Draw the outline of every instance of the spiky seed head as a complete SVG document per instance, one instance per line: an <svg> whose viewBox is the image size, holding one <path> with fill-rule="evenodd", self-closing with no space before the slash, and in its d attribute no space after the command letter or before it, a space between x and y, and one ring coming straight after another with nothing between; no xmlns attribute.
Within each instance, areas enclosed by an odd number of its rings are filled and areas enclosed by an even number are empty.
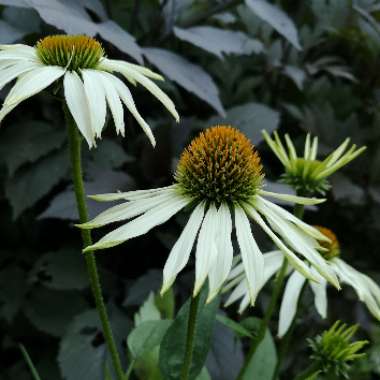
<svg viewBox="0 0 380 380"><path fill-rule="evenodd" d="M80 69L93 68L97 65L100 60L104 55L104 51L101 44L96 39L83 35L55 35L51 36L48 36L40 40L36 45L37 53L41 61L46 65L59 66L64 67L71 71L76 71Z"/></svg>
<svg viewBox="0 0 380 380"><path fill-rule="evenodd" d="M217 125L206 130L196 137L183 152L177 167L175 178L182 193L195 199L218 203L225 202L235 202L247 200L257 193L262 184L264 175L260 158L255 148L245 135L231 126Z"/></svg>

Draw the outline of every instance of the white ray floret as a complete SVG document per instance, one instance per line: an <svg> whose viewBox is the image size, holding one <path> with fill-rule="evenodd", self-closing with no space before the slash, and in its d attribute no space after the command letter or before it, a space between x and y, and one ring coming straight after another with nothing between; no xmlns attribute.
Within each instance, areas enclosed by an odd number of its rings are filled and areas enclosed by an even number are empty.
<svg viewBox="0 0 380 380"><path fill-rule="evenodd" d="M155 139L149 126L138 111L129 88L113 73L119 73L133 84L140 84L144 87L164 105L178 122L179 116L171 99L151 80L163 80L162 76L144 67L126 62L104 58L104 52L100 44L94 39L84 36L71 36L60 35L47 37L39 41L35 47L20 44L10 45L0 45L0 89L13 80L18 79L6 98L0 111L0 121L18 105L23 101L44 90L63 77L64 97L69 110L80 131L90 148L96 146L96 138L100 138L106 122L107 108L110 109L117 133L124 136L125 130L123 104L129 110L150 140L151 144L155 147Z"/></svg>

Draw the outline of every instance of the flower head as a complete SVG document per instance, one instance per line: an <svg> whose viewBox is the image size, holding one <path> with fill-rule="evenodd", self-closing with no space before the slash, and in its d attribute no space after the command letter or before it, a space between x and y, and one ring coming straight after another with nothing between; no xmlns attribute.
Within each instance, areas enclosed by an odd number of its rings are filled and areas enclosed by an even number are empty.
<svg viewBox="0 0 380 380"><path fill-rule="evenodd" d="M318 230L299 220L286 210L265 198L275 198L303 204L317 204L322 200L268 192L262 190L263 172L258 153L246 137L240 131L228 126L216 126L206 130L196 137L182 155L177 168L174 185L163 188L93 196L97 201L127 200L122 204L112 207L99 215L90 222L80 225L81 228L95 228L114 222L135 218L101 238L98 242L86 248L85 251L109 248L146 233L154 227L166 221L187 206L192 209L189 220L171 251L164 268L163 293L171 286L179 273L187 264L193 247L196 243L195 262L195 279L194 294L198 293L205 281L209 281L209 300L216 296L222 287L231 270L233 258L233 249L231 237L234 224L242 258L243 274L247 284L249 302L253 303L263 283L264 258L251 230L250 219L258 224L274 242L295 268L308 278L317 279L313 272L321 274L338 287L338 280L315 249L318 245L316 239L327 240ZM317 270L311 269L298 255L308 259Z"/></svg>
<svg viewBox="0 0 380 380"><path fill-rule="evenodd" d="M175 176L178 185L183 194L193 198L217 203L246 201L256 194L262 186L264 176L259 155L247 137L235 129L229 126L219 126L209 129L195 138L189 146L183 153L179 162Z"/></svg>
<svg viewBox="0 0 380 380"><path fill-rule="evenodd" d="M283 181L291 186L298 192L302 194L313 194L317 193L324 194L331 187L327 178L332 174L353 160L363 152L367 147L357 148L355 144L348 149L350 139L348 138L334 151L322 161L317 159L318 149L318 138L315 136L312 142L309 134L307 134L303 156L298 156L293 143L289 136L285 135L286 149L277 132L274 132L274 139L270 137L266 131L262 131L263 135L267 143L284 166L285 172L282 177Z"/></svg>
<svg viewBox="0 0 380 380"><path fill-rule="evenodd" d="M362 348L368 344L368 341L364 340L352 342L352 338L358 329L358 325L354 325L349 327L345 324L338 321L326 331L312 339L309 339L309 344L312 351L311 359L312 359L322 373L329 374L333 373L339 378L349 378L348 374L351 364L355 361L364 357L367 354L360 352Z"/></svg>
<svg viewBox="0 0 380 380"><path fill-rule="evenodd" d="M374 317L380 320L380 287L369 277L353 268L340 258L341 251L339 242L335 234L328 228L319 226L315 226L328 240L319 241L320 246L316 249L340 281L353 287L359 298L367 307ZM303 274L297 271L292 268L288 269L288 278L281 303L279 316L278 337L284 336L290 327L296 313L299 300L303 288L307 282L314 296L314 303L317 311L322 318L326 318L328 302L327 297L327 281L310 265L310 269L318 281L309 281ZM226 306L240 300L239 312L243 312L247 307L249 303L247 285L244 276L244 272L241 263L237 260L233 269L230 273L227 284L224 289L226 291L232 288L233 289L226 302ZM264 278L262 287L277 273L281 266L284 257L280 251L272 251L264 254Z"/></svg>
<svg viewBox="0 0 380 380"><path fill-rule="evenodd" d="M91 148L96 145L96 137L100 138L104 127L108 108L112 115L117 133L124 136L125 130L123 104L127 107L154 146L155 140L150 128L137 109L130 91L126 84L113 73L121 74L132 85L141 84L161 102L178 121L179 117L174 105L170 98L150 79L163 80L161 76L142 66L119 60L107 59L101 43L91 37L80 35L55 35L43 38L33 47L21 44L9 45L0 45L0 89L13 80L18 79L6 98L0 112L0 121L20 103L45 89L63 78L63 93L67 106L81 133Z"/></svg>

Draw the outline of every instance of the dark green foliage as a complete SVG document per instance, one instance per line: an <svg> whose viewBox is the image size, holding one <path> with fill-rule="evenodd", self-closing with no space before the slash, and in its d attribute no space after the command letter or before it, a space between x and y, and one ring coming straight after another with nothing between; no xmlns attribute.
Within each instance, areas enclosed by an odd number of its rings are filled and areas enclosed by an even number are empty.
<svg viewBox="0 0 380 380"><path fill-rule="evenodd" d="M306 211L305 221L332 228L341 242L342 258L380 282L380 8L376 0L244 1L188 0L184 1L120 0L1 0L0 43L26 43L32 45L48 34L79 33L99 37L108 57L142 63L166 76L167 80L159 84L173 99L181 116L181 125L176 125L158 102L140 87L130 86L140 112L148 120L158 140L154 151L132 117L126 112L126 138L114 136L111 117L99 147L84 154L86 189L89 194L165 186L172 182L173 170L182 150L200 130L217 123L233 124L251 139L261 155L269 189L283 171L278 161L262 141L261 130L289 133L299 149L303 146L306 131L318 136L321 144L320 160L349 135L355 144L369 146L365 153L331 178L332 189L327 192L328 202L316 209ZM25 345L42 380L104 380L108 360L90 292L80 250L80 235L73 225L77 218L71 186L65 128L60 103L49 93L43 93L23 102L0 125L0 380L27 380L31 378L18 347L20 342ZM127 358L127 338L132 328L131 318L152 291L157 292L161 284L161 271L168 254L186 220L182 214L144 236L97 255L104 287L122 358ZM367 358L352 369L352 380L373 380L380 375L378 323L372 319L349 288L339 292L329 288L328 322L321 321L312 304L312 296L306 293L289 356L283 366L285 377L291 379L309 365L305 338L315 335L341 317L348 323L361 323L363 336L371 341ZM206 364L211 380L231 380L237 373L242 362L242 351L248 339L245 332L223 318L223 326L217 321L213 336L209 335L211 349ZM191 293L193 265L189 265L179 277L174 290L176 313ZM269 337L254 369L265 371L274 357L273 340ZM270 289L268 285L260 295L256 307L247 312L260 316L265 309ZM109 205L89 201L90 215L94 216ZM175 302L171 299L160 306L167 311L163 318L170 319ZM201 371L207 353L202 351L197 359L197 372ZM269 251L271 246L258 231L257 237ZM182 311L167 331L171 331L187 311ZM232 306L228 311L228 318L239 321ZM94 233L96 239L108 231L107 227ZM10 89L8 85L0 94L1 102ZM204 369L198 380L209 379Z"/></svg>

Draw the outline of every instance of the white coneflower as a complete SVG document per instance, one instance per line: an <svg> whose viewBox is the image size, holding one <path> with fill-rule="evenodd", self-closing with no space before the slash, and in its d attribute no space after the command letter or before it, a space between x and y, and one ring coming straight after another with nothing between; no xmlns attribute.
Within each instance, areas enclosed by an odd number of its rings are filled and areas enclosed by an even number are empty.
<svg viewBox="0 0 380 380"><path fill-rule="evenodd" d="M92 198L99 201L128 200L126 202L108 209L89 222L81 225L82 228L97 228L113 222L136 218L104 236L95 244L86 248L85 251L109 248L146 233L154 227L166 221L188 205L193 209L188 222L171 251L164 268L162 292L166 291L174 282L178 274L186 265L193 247L196 242L195 262L195 279L194 296L198 293L207 278L209 279L209 300L216 296L230 273L233 257L233 248L231 240L234 219L237 240L240 248L250 301L254 303L257 293L263 282L264 258L251 231L250 219L262 227L293 266L309 279L317 279L311 269L295 252L301 255L314 265L319 272L338 287L338 282L333 272L315 249L318 245L315 239L325 239L323 235L316 229L306 224L282 208L266 199L266 197L276 198L302 204L317 204L322 200L268 192L262 189L263 177L262 167L259 155L248 139L240 131L228 126L216 126L206 130L196 137L183 153L176 171L174 184L165 188L93 196Z"/></svg>
<svg viewBox="0 0 380 380"><path fill-rule="evenodd" d="M304 194L313 194L317 193L324 194L330 187L327 178L332 174L353 160L363 152L367 147L357 149L356 145L353 145L347 150L351 139L348 138L334 151L322 161L317 160L318 148L318 137L314 137L312 142L309 134L307 134L305 144L303 156L298 156L293 143L289 136L285 134L286 149L277 132L274 132L274 139L271 138L266 131L262 131L263 135L267 143L283 165L285 170L282 180L294 188L295 190Z"/></svg>
<svg viewBox="0 0 380 380"><path fill-rule="evenodd" d="M321 246L320 255L326 260L341 282L352 286L357 294L360 300L365 303L367 307L373 316L380 320L380 288L371 278L355 269L349 265L340 258L340 246L335 234L330 230L324 227L314 226L330 241L320 241ZM292 269L288 271L290 275L286 285L281 304L279 318L278 336L281 337L285 335L291 325L296 313L298 303L302 289L307 280L303 275ZM243 312L249 304L248 288L244 276L244 271L241 263L237 263L229 277L229 285L226 286L226 290L235 287L225 305L229 305L237 300L241 299L239 312ZM318 278L318 282L308 281L314 295L314 303L317 310L322 318L326 318L327 314L327 281L314 271L314 273ZM264 254L264 283L268 281L281 267L283 256L280 251L273 251L268 253Z"/></svg>
<svg viewBox="0 0 380 380"><path fill-rule="evenodd" d="M120 60L107 59L101 44L96 40L90 37L79 35L55 35L43 38L33 47L21 44L7 45L0 45L0 89L13 80L17 78L17 82L8 94L0 111L0 121L19 104L26 99L40 92L58 80L63 77L63 84L65 101L81 133L90 147L95 146L95 137L100 137L106 120L107 104L113 117L117 133L124 135L125 129L123 108L122 103L126 106L142 128L154 146L155 140L150 128L137 110L129 88L113 72L121 74L133 85L140 84L153 94L169 111L178 122L179 117L174 105L167 95L149 78L163 80L161 76L144 67Z"/></svg>

